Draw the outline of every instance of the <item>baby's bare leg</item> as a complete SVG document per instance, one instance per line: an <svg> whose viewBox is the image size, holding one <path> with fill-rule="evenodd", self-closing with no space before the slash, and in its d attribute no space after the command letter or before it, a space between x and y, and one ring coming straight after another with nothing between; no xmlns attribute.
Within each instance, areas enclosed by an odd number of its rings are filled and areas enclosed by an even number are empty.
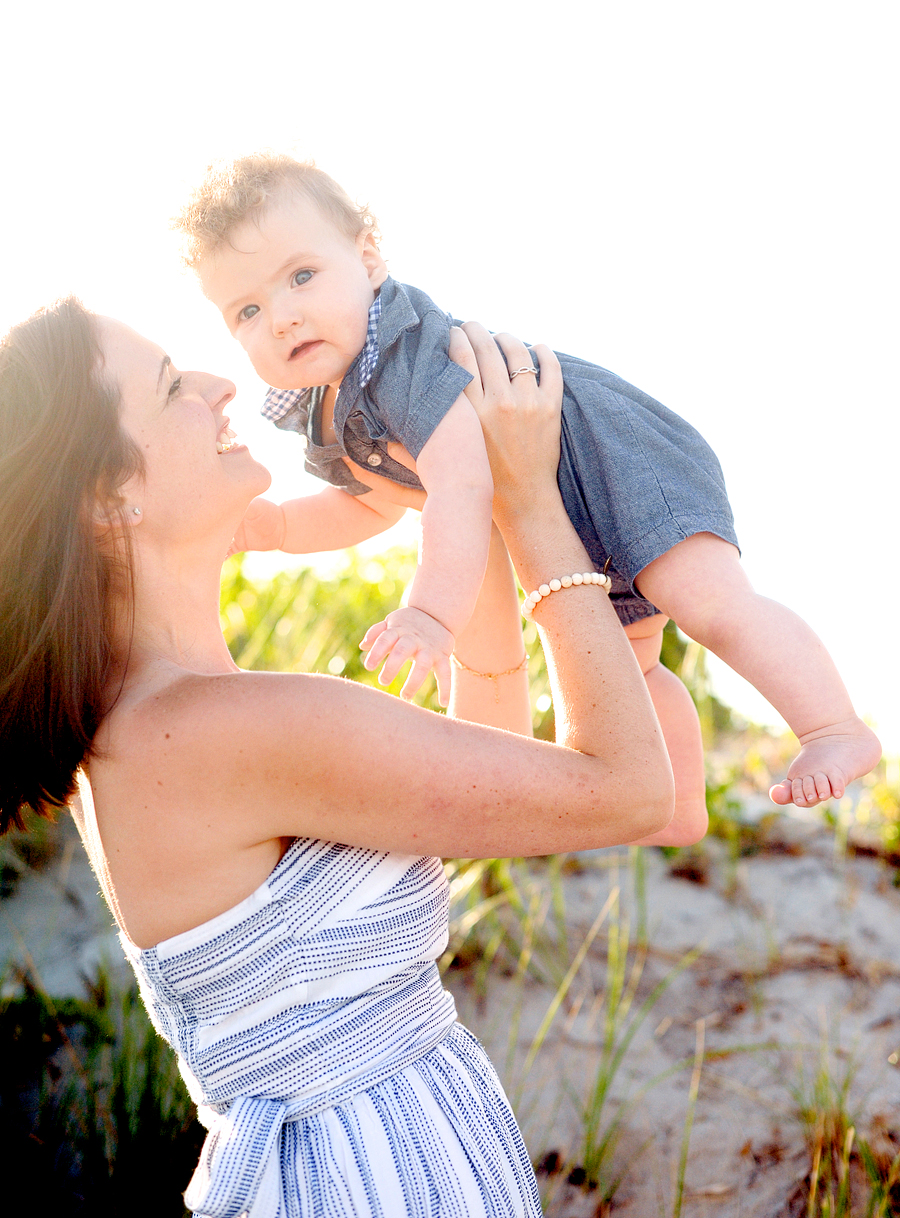
<svg viewBox="0 0 900 1218"><path fill-rule="evenodd" d="M652 839L652 845L686 845L701 840L708 826L703 748L699 719L691 696L677 676L660 663L662 634L667 618L660 613L625 626L625 630L645 678L663 733L673 770L676 796L675 813L668 827Z"/></svg>
<svg viewBox="0 0 900 1218"><path fill-rule="evenodd" d="M769 791L774 802L808 807L830 798L841 798L848 783L873 769L882 754L876 736L856 715L833 661L812 629L787 607L756 594L741 567L736 548L711 534L702 532L679 543L639 573L636 583L643 596L676 621L684 632L708 648L753 684L784 717L803 746L784 780Z"/></svg>

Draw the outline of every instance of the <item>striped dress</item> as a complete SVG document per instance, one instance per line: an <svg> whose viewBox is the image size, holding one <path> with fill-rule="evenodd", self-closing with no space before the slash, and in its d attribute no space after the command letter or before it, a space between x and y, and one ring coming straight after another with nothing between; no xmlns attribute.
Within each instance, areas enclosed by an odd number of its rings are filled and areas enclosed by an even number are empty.
<svg viewBox="0 0 900 1218"><path fill-rule="evenodd" d="M238 905L209 922L144 950L120 936L154 1024L178 1054L181 1070L209 1136L184 1201L201 1218L484 1218L537 1217L541 1211L535 1180L521 1136L497 1076L476 1039L457 1022L452 996L444 990L435 963L447 944L448 890L440 859L382 853L302 838L293 843L263 885Z"/></svg>

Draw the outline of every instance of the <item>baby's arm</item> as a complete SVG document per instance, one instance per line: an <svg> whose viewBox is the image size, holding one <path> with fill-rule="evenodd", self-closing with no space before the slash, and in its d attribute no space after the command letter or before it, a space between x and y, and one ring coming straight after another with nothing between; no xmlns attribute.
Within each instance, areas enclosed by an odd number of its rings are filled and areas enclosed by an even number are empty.
<svg viewBox="0 0 900 1218"><path fill-rule="evenodd" d="M422 538L419 564L407 596L408 603L371 627L360 646L369 652L364 663L371 671L386 659L378 680L388 685L407 660L414 661L401 693L410 699L421 686L429 670L434 668L441 705L447 705L450 687L449 659L455 637L471 617L485 570L490 538L493 484L481 427L476 413L465 395L460 396L439 424L416 459L417 474L428 495L422 514Z"/></svg>
<svg viewBox="0 0 900 1218"><path fill-rule="evenodd" d="M289 500L280 505L260 497L252 501L234 538L232 551L278 549L288 553L310 553L349 547L380 533L394 524L403 516L405 509L392 502L377 490L371 490L362 496L353 496L337 487L329 487L315 494Z"/></svg>

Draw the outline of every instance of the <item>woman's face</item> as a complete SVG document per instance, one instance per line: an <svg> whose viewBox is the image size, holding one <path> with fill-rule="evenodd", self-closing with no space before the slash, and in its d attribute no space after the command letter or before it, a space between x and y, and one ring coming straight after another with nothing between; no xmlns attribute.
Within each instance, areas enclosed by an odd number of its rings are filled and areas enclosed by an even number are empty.
<svg viewBox="0 0 900 1218"><path fill-rule="evenodd" d="M128 509L139 506L141 525L170 536L185 535L221 525L234 532L250 499L266 490L271 480L267 470L253 459L247 447L233 442L225 409L235 392L232 382L201 372L178 372L162 349L116 320L101 317L98 321L105 376L119 388L121 425L141 453L143 472L121 489Z"/></svg>

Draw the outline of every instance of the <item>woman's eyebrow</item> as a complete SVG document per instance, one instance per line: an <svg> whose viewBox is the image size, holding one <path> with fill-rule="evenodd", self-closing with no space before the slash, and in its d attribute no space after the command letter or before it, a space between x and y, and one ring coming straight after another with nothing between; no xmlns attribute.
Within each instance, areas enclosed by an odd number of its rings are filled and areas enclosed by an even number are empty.
<svg viewBox="0 0 900 1218"><path fill-rule="evenodd" d="M171 359L168 355L164 355L161 364L160 374L159 375L157 385L157 389L161 388L162 380L167 368L171 363Z"/></svg>

